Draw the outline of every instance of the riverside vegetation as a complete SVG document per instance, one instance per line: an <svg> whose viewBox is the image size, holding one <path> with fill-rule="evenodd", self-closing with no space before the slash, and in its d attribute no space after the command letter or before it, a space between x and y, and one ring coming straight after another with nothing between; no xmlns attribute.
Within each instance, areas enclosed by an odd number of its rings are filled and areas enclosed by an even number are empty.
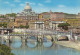
<svg viewBox="0 0 80 55"><path fill-rule="evenodd" d="M0 55L13 55L15 54L11 53L11 48L5 45L1 44L0 45Z"/></svg>

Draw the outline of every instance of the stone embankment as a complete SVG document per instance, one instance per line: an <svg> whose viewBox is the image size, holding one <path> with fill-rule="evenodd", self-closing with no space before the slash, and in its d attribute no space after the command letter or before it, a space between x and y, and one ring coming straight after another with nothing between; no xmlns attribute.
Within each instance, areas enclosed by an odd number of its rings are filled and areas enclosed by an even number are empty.
<svg viewBox="0 0 80 55"><path fill-rule="evenodd" d="M57 41L59 42L55 42L55 43L66 47L73 48L77 50L80 50L80 42L78 41L75 42L71 41Z"/></svg>

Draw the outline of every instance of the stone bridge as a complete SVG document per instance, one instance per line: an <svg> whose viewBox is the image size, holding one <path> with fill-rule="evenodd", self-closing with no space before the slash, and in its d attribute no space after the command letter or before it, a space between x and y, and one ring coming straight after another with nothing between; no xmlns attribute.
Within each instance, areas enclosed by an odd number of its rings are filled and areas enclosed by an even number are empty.
<svg viewBox="0 0 80 55"><path fill-rule="evenodd" d="M23 41L25 41L31 37L35 37L36 41L41 42L43 42L44 37L45 38L50 41L54 41L55 39L54 40L55 35L46 35L34 34L2 34L4 35L0 35L0 37L4 39L5 40L10 40L10 41L14 38L16 37L22 40Z"/></svg>
<svg viewBox="0 0 80 55"><path fill-rule="evenodd" d="M51 31L51 34L38 33L33 33L25 34L27 33L21 34L10 34L8 30L8 34L0 34L0 38L6 40L6 42L9 42L13 40L11 39L14 39L16 37L21 39L21 41L25 43L25 42L29 40L32 41L42 42L46 40L44 40L46 37L47 41L53 41L51 42L59 40L60 37L67 37L69 41L70 40L73 40L72 33L73 32L61 32L57 31L52 33ZM30 40L30 36L31 37L34 36L36 40Z"/></svg>

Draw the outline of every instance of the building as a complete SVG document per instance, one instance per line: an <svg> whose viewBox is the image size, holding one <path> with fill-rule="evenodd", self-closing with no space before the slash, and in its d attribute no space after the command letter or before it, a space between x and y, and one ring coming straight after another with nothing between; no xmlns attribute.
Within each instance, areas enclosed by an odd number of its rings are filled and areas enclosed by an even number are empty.
<svg viewBox="0 0 80 55"><path fill-rule="evenodd" d="M79 13L78 15L74 14L69 14L61 12L53 12L55 13L51 14L51 20L64 19L76 19L76 16L79 17Z"/></svg>
<svg viewBox="0 0 80 55"><path fill-rule="evenodd" d="M25 26L28 25L28 21L26 19L18 18L20 19L15 19L15 24L14 22L15 27L19 27L21 25Z"/></svg>
<svg viewBox="0 0 80 55"><path fill-rule="evenodd" d="M50 19L51 17L52 12L53 13L50 9L50 12L44 12L39 14L39 19Z"/></svg>
<svg viewBox="0 0 80 55"><path fill-rule="evenodd" d="M80 28L80 19L66 19L62 20L70 24L72 28Z"/></svg>
<svg viewBox="0 0 80 55"><path fill-rule="evenodd" d="M52 13L50 17L51 17L51 21L52 20L62 19L65 18L65 14L62 12L56 12Z"/></svg>
<svg viewBox="0 0 80 55"><path fill-rule="evenodd" d="M64 21L51 21L49 24L50 28L54 30L59 30L59 29L58 25L62 23L67 23Z"/></svg>
<svg viewBox="0 0 80 55"><path fill-rule="evenodd" d="M77 16L76 14L76 18L79 19L80 19L80 14L79 12Z"/></svg>
<svg viewBox="0 0 80 55"><path fill-rule="evenodd" d="M65 13L65 17L63 18L68 19L76 19L76 14L69 14Z"/></svg>
<svg viewBox="0 0 80 55"><path fill-rule="evenodd" d="M3 16L1 13L0 16Z"/></svg>
<svg viewBox="0 0 80 55"><path fill-rule="evenodd" d="M38 14L38 16L39 20L43 20L44 19L42 14Z"/></svg>
<svg viewBox="0 0 80 55"><path fill-rule="evenodd" d="M40 14L43 16L43 20L44 19L50 18L50 13L46 12L44 12Z"/></svg>
<svg viewBox="0 0 80 55"><path fill-rule="evenodd" d="M29 24L29 29L43 29L44 31L44 22L42 21L31 21L27 24Z"/></svg>
<svg viewBox="0 0 80 55"><path fill-rule="evenodd" d="M15 18L20 18L30 20L38 20L38 14L33 11L32 10L32 9L29 4L28 2L24 9L21 13L17 13L17 17Z"/></svg>
<svg viewBox="0 0 80 55"><path fill-rule="evenodd" d="M28 22L29 28L30 29L35 29L35 23L34 25L35 21L32 21L32 20Z"/></svg>

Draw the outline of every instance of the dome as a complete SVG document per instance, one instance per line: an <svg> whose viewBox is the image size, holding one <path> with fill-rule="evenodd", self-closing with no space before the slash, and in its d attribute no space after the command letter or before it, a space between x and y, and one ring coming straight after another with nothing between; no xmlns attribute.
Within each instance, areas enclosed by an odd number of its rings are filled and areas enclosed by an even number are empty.
<svg viewBox="0 0 80 55"><path fill-rule="evenodd" d="M27 5L24 9L31 9L30 5L29 4L28 2Z"/></svg>

